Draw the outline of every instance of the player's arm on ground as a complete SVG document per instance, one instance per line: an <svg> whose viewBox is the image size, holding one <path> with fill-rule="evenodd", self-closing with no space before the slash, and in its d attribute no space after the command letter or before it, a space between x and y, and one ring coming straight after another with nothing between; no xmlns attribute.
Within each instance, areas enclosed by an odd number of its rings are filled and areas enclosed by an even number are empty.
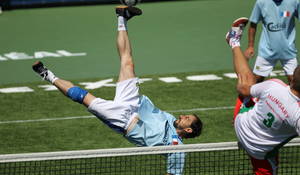
<svg viewBox="0 0 300 175"><path fill-rule="evenodd" d="M232 49L233 55L233 59L234 69L237 75L238 79L237 83L237 87L236 87L239 94L243 96L248 96L252 95L250 93L251 86L255 84L256 82L255 76L254 75L250 68L247 60L242 51L240 47L235 47Z"/></svg>

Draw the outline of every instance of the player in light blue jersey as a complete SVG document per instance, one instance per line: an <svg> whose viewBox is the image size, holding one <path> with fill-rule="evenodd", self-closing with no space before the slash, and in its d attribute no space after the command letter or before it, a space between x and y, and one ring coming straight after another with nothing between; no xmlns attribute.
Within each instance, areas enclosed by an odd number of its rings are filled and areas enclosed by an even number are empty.
<svg viewBox="0 0 300 175"><path fill-rule="evenodd" d="M245 52L245 57L250 58L254 56L254 45L255 37L257 29L257 25L261 20L263 27L259 43L258 54L254 68L253 72L256 76L258 82L263 81L265 77L269 76L274 67L278 61L280 61L290 83L294 70L298 64L297 61L297 50L295 46L295 38L296 34L295 23L295 17L298 18L299 14L299 4L298 0L257 0L254 6L250 19L250 26L248 32L248 47Z"/></svg>
<svg viewBox="0 0 300 175"><path fill-rule="evenodd" d="M48 81L54 85L65 95L73 100L86 106L89 111L115 131L122 134L128 140L138 146L157 146L182 144L182 139L187 138L193 138L199 136L202 130L202 122L195 114L189 115L182 115L177 119L172 115L155 107L149 98L139 94L138 78L136 78L134 71L134 65L131 52L131 47L127 31L127 21L134 16L143 14L141 10L135 7L120 6L115 9L118 17L118 26L117 45L121 64L118 82L116 86L116 92L114 100L106 100L101 98L97 98L85 90L73 85L70 81L63 80L58 78L39 61L33 65L33 70L41 76L44 80ZM167 174L179 175L183 173L185 157L185 153L171 153L167 155Z"/></svg>

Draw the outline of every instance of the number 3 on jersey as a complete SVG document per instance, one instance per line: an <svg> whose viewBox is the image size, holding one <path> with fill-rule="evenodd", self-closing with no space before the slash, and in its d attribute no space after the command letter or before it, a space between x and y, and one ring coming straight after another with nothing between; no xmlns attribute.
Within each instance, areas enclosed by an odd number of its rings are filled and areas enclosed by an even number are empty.
<svg viewBox="0 0 300 175"><path fill-rule="evenodd" d="M269 128L271 127L275 119L274 115L273 114L269 112L270 113L267 113L268 118L263 120L264 125Z"/></svg>

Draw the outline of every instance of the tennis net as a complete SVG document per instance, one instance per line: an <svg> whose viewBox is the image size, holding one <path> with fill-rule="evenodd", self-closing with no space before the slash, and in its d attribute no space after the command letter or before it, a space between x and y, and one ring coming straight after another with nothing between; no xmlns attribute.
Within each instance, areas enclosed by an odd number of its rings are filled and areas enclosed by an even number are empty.
<svg viewBox="0 0 300 175"><path fill-rule="evenodd" d="M0 155L0 175L69 175L73 174L104 175L132 175L136 174L141 175L156 175L166 174L168 163L165 155L172 154L181 154L185 153L185 158L183 174L188 175L192 174L217 175L243 175L252 174L252 168L247 156L243 150L239 149L236 142L224 142L222 143L216 143L196 144L168 146L129 148L73 151L39 153L13 154ZM296 138L291 141L280 150L279 162L280 160L279 170L278 174L283 175L300 174L300 139Z"/></svg>

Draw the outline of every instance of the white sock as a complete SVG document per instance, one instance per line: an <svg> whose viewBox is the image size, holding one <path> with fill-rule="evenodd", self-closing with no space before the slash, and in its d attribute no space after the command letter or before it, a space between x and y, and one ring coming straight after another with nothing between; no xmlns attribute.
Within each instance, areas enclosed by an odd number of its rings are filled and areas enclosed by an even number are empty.
<svg viewBox="0 0 300 175"><path fill-rule="evenodd" d="M59 79L58 77L54 77L51 82L53 85L55 81Z"/></svg>
<svg viewBox="0 0 300 175"><path fill-rule="evenodd" d="M126 31L127 29L127 20L122 16L118 16L118 31Z"/></svg>
<svg viewBox="0 0 300 175"><path fill-rule="evenodd" d="M241 27L232 27L232 31L236 34L235 35L234 37L230 38L229 44L232 48L233 49L235 47L240 47L240 41L242 34L243 31L239 28Z"/></svg>
<svg viewBox="0 0 300 175"><path fill-rule="evenodd" d="M230 45L232 49L236 47L240 47L240 40L235 38L231 38L229 42L229 46Z"/></svg>
<svg viewBox="0 0 300 175"><path fill-rule="evenodd" d="M59 78L57 77L49 70L47 70L47 75L44 79L49 82L53 84L54 82L55 81Z"/></svg>

